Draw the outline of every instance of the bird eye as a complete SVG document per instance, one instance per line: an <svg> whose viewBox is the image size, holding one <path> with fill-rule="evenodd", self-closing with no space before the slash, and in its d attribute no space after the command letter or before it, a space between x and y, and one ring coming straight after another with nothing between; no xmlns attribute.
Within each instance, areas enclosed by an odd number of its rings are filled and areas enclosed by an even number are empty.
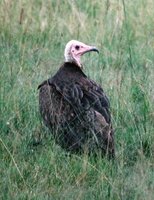
<svg viewBox="0 0 154 200"><path fill-rule="evenodd" d="M75 48L77 50L79 50L80 46L76 45Z"/></svg>

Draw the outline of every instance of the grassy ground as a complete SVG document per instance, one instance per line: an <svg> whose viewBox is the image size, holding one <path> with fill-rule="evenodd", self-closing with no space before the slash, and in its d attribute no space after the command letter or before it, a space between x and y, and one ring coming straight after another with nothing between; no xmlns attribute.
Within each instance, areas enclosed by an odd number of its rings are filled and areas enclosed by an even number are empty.
<svg viewBox="0 0 154 200"><path fill-rule="evenodd" d="M154 84L154 4L153 0L140 0L130 1L118 0L94 1L53 0L39 1L33 0L14 1L8 0L0 0L0 7L0 125L1 129L0 134L0 199L67 199L82 199L139 200L154 200ZM116 130L115 134L116 142L116 160L113 162L100 158L89 157L85 155L80 156L68 154L55 144L47 129L42 125L38 110L38 95L37 86L57 70L63 61L63 52L65 45L71 39L77 39L86 43L96 45L100 50L99 56L93 53L84 56L83 60L85 73L103 86L110 99L113 124ZM41 141L40 145L34 147L33 143Z"/></svg>

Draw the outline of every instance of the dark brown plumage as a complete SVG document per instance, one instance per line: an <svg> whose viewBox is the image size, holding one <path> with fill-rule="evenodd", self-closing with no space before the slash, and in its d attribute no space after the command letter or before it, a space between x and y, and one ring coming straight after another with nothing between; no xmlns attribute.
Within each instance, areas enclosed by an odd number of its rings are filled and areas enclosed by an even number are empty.
<svg viewBox="0 0 154 200"><path fill-rule="evenodd" d="M65 62L54 76L47 80L42 83L39 87L39 100L40 112L47 127L49 127L54 137L56 142L63 148L69 151L74 152L94 152L96 153L99 149L102 153L102 155L108 154L110 157L114 157L114 144L113 131L111 123L111 118L109 108L109 101L102 88L97 84L86 76L81 69L76 63L70 62Z"/></svg>

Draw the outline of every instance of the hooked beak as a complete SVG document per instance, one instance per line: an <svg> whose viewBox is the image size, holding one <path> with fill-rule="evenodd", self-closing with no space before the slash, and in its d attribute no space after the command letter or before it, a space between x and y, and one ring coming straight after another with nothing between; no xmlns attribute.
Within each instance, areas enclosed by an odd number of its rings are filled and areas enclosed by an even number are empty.
<svg viewBox="0 0 154 200"><path fill-rule="evenodd" d="M99 53L99 51L96 47L85 45L81 51L80 50L79 54L82 55L89 52L94 51L98 53Z"/></svg>
<svg viewBox="0 0 154 200"><path fill-rule="evenodd" d="M99 55L99 51L96 47L92 47L91 50L88 51L94 51L98 53Z"/></svg>

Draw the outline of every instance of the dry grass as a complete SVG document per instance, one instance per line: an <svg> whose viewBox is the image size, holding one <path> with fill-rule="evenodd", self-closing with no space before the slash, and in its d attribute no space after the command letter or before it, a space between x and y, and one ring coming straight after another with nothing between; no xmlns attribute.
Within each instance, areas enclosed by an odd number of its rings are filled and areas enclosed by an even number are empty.
<svg viewBox="0 0 154 200"><path fill-rule="evenodd" d="M118 1L114 0L98 1L99 0L90 1L56 0L36 1L24 0L20 1L2 0L0 4L0 83L0 122L1 126L0 143L0 199L7 199L126 199L141 199L152 200L154 187L154 161L153 157L154 145L154 111L154 87L153 83L154 75L154 58L153 54L154 50L154 5L153 0ZM37 86L45 79L55 72L63 61L63 50L66 43L71 39L77 39L89 44L94 44L100 48L100 57L94 54L86 55L83 59L86 73L93 79L100 83L110 98L114 126L116 130L116 159L113 163L101 158L84 155L80 156L67 154L55 144L47 129L42 125L38 110L38 95ZM41 144L36 147L32 144L41 140Z"/></svg>

